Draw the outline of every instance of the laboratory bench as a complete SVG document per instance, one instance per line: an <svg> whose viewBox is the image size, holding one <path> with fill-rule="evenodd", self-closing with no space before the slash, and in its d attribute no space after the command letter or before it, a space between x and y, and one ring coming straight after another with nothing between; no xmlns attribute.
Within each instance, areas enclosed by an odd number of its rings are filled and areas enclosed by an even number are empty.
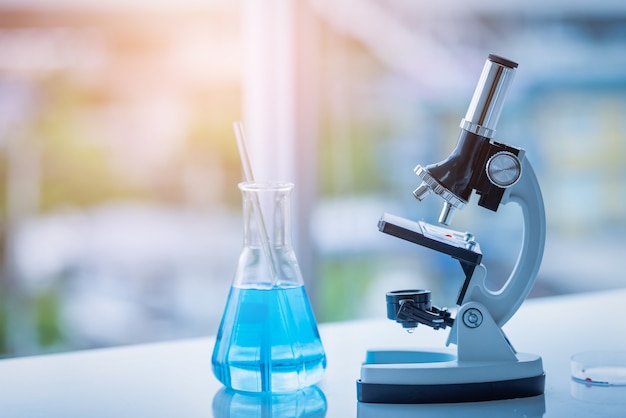
<svg viewBox="0 0 626 418"><path fill-rule="evenodd" d="M570 359L574 353L601 350L626 350L626 289L593 293L564 295L527 300L503 329L516 350L541 355L546 376L545 395L528 398L486 402L447 404L401 405L365 404L356 402L356 383L366 351L371 348L443 348L449 331L420 326L411 335L392 321L382 318L320 324L319 328L327 356L327 371L317 386L293 398L294 405L288 406L289 397L282 397L282 406L266 400L225 391L212 374L211 357L214 341L212 337L0 360L0 416L13 418L56 417L168 417L255 416L289 416L301 411L304 417L327 417L434 416L579 417L626 417L626 387L583 384L571 380Z"/></svg>

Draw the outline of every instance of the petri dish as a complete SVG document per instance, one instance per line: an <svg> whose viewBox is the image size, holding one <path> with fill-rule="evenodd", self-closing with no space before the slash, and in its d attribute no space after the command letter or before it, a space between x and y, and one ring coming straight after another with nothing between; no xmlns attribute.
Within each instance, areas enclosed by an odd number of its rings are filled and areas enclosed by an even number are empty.
<svg viewBox="0 0 626 418"><path fill-rule="evenodd" d="M587 385L606 386L626 386L626 351L606 351L592 351L575 354L571 358L570 366L572 379L576 381Z"/></svg>

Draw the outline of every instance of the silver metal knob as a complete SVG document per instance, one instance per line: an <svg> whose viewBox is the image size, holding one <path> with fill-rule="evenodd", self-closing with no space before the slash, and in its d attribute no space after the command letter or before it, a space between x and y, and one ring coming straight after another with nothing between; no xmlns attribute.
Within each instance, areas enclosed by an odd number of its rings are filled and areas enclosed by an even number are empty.
<svg viewBox="0 0 626 418"><path fill-rule="evenodd" d="M513 186L518 181L521 176L521 163L518 157L513 153L506 151L502 151L495 154L487 161L486 168L486 174L491 183L502 188L507 188Z"/></svg>

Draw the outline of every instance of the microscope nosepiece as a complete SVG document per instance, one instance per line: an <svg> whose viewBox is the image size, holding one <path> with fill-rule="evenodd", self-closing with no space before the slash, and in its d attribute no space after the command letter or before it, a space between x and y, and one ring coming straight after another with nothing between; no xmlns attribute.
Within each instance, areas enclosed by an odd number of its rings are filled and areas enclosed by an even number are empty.
<svg viewBox="0 0 626 418"><path fill-rule="evenodd" d="M421 185L413 191L413 194L420 202L431 192L442 197L447 202L455 208L460 209L468 202L458 197L443 185L429 172L428 167L422 167L421 165L417 165L414 170L415 173L422 181Z"/></svg>

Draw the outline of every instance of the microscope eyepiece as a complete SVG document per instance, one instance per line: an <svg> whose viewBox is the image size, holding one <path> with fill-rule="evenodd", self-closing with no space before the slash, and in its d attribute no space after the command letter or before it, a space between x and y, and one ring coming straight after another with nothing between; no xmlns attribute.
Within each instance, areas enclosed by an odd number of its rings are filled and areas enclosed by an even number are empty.
<svg viewBox="0 0 626 418"><path fill-rule="evenodd" d="M494 136L497 124L501 113L505 98L514 76L518 64L507 59L491 54L488 58L485 63L483 70L466 114L461 123L461 128L467 131L490 139Z"/></svg>
<svg viewBox="0 0 626 418"><path fill-rule="evenodd" d="M489 60L501 65L514 69L518 67L518 63L507 59L503 57L493 54L489 54L488 58Z"/></svg>

